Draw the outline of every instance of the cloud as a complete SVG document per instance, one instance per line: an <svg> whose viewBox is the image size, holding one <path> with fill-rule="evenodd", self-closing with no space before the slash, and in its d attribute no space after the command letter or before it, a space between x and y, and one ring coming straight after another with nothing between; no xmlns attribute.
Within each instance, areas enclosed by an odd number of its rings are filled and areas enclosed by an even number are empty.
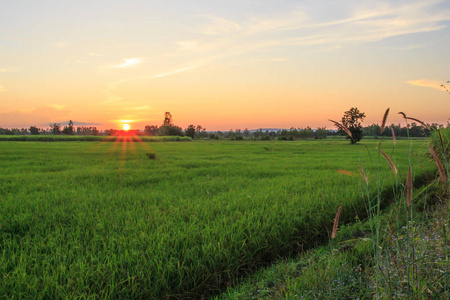
<svg viewBox="0 0 450 300"><path fill-rule="evenodd" d="M0 127L11 128L20 128L32 126L37 126L48 127L48 124L58 122L58 120L69 120L70 118L71 111L67 110L59 110L52 107L46 106L41 106L37 107L33 107L28 109L22 109L17 111L13 111L5 113L0 113Z"/></svg>
<svg viewBox="0 0 450 300"><path fill-rule="evenodd" d="M179 56L195 53L214 56L216 59L224 57L256 52L267 49L304 46L333 51L351 45L377 42L390 38L403 35L442 30L446 27L444 22L450 20L450 11L435 6L443 1L434 0L411 2L404 4L383 2L379 1L371 4L363 10L341 5L342 18L326 19L316 23L318 11L312 11L308 14L307 8L301 10L295 8L274 17L254 16L242 21L238 24L216 16L208 15L207 19L211 22L210 27L219 29L215 30L203 31L204 37L177 42ZM409 50L418 46L405 46L399 45L399 50ZM216 33L216 36L211 37L211 33Z"/></svg>
<svg viewBox="0 0 450 300"><path fill-rule="evenodd" d="M74 126L81 126L98 125L103 125L102 123L88 122L82 122L76 121L72 121ZM68 125L69 121L64 121L66 122L60 122L61 125Z"/></svg>
<svg viewBox="0 0 450 300"><path fill-rule="evenodd" d="M4 86L2 85L0 85L0 93L3 92L7 91L6 90Z"/></svg>
<svg viewBox="0 0 450 300"><path fill-rule="evenodd" d="M197 65L192 65L190 66L184 67L173 70L163 73L161 73L157 75L152 76L149 78L159 78L168 76L173 75L187 71L194 69L198 67Z"/></svg>
<svg viewBox="0 0 450 300"><path fill-rule="evenodd" d="M382 47L382 49L384 49L396 51L406 51L418 49L423 48L426 46L422 44L414 44L416 45L412 45L401 47Z"/></svg>
<svg viewBox="0 0 450 300"><path fill-rule="evenodd" d="M150 109L150 106L139 106L137 107L128 107L125 109L130 110L146 110Z"/></svg>
<svg viewBox="0 0 450 300"><path fill-rule="evenodd" d="M178 68L157 74L138 77L128 78L111 83L104 92L108 99L104 104L123 100L115 91L117 86L126 82L134 80L145 80L169 76L205 67L213 68L222 63L232 65L229 60L239 56L251 54L254 58L246 59L245 63L253 63L260 57L260 63L269 63L275 61L284 61L276 57L272 58L262 59L271 56L266 52L278 49L284 50L288 47L306 47L313 48L319 51L336 51L353 45L378 42L390 38L402 35L442 30L445 26L445 21L450 20L450 10L437 7L441 0L423 0L414 2L372 2L365 5L365 9L355 9L352 5L340 4L339 16L330 20L330 14L326 14L319 10L308 8L305 4L304 8L292 7L280 13L272 13L268 16L254 15L235 22L216 15L201 15L199 20L201 24L194 29L195 34L175 43L176 49L170 53L166 52L162 57L169 57L173 60L179 61ZM112 67L121 68L133 66L140 63L140 59L128 59L123 62ZM404 46L400 44L397 50L409 50L420 46Z"/></svg>
<svg viewBox="0 0 450 300"><path fill-rule="evenodd" d="M62 42L58 42L54 44L55 47L60 48L65 48L69 43L65 41L60 41Z"/></svg>
<svg viewBox="0 0 450 300"><path fill-rule="evenodd" d="M47 107L52 108L53 108L59 111L64 109L65 107L64 105L56 104L50 104L52 105L47 105Z"/></svg>
<svg viewBox="0 0 450 300"><path fill-rule="evenodd" d="M237 23L231 21L223 18L218 17L214 15L208 14L204 15L199 16L205 18L210 21L210 23L201 27L198 31L200 33L207 35L212 35L227 34L238 31L242 30L242 26Z"/></svg>
<svg viewBox="0 0 450 300"><path fill-rule="evenodd" d="M432 79L422 79L418 80L414 80L405 82L411 85L422 87L427 87L437 89L442 91L446 91L446 89L442 86L445 81L438 80Z"/></svg>
<svg viewBox="0 0 450 300"><path fill-rule="evenodd" d="M139 58L130 58L128 59L124 59L124 61L123 62L116 65L109 66L112 68L129 68L137 65L142 63L142 60Z"/></svg>
<svg viewBox="0 0 450 300"><path fill-rule="evenodd" d="M110 83L104 91L104 93L107 98L108 99L102 103L104 104L116 102L123 100L122 97L116 95L115 90L117 86L131 81L146 80L160 78L173 75L191 70L198 68L201 64L201 60L197 62L192 64L188 66L179 68L173 70L158 74L146 76L143 76L127 78L117 81Z"/></svg>
<svg viewBox="0 0 450 300"><path fill-rule="evenodd" d="M286 58L282 58L276 57L274 58L259 58L252 60L255 62L283 62L288 60Z"/></svg>
<svg viewBox="0 0 450 300"><path fill-rule="evenodd" d="M13 72L17 70L17 68L0 68L0 73L6 73Z"/></svg>
<svg viewBox="0 0 450 300"><path fill-rule="evenodd" d="M90 56L94 56L99 57L97 56L102 56L102 55L95 52L89 52L88 55Z"/></svg>

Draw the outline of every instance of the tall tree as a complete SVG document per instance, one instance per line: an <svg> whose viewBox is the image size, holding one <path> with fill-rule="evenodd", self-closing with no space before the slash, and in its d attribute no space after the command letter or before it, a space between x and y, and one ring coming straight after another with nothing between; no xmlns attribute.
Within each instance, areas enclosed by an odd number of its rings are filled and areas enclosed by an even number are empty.
<svg viewBox="0 0 450 300"><path fill-rule="evenodd" d="M38 128L35 126L31 126L29 129L29 130L32 136L33 135L39 135L39 128Z"/></svg>
<svg viewBox="0 0 450 300"><path fill-rule="evenodd" d="M193 139L195 138L196 132L196 127L193 125L189 125L185 130L185 136L191 137Z"/></svg>
<svg viewBox="0 0 450 300"><path fill-rule="evenodd" d="M165 112L165 118L163 124L163 126L172 126L173 124L172 116L170 112Z"/></svg>
<svg viewBox="0 0 450 300"><path fill-rule="evenodd" d="M52 133L55 134L60 134L61 132L61 127L60 123L53 123L55 124L51 124L50 127Z"/></svg>
<svg viewBox="0 0 450 300"><path fill-rule="evenodd" d="M342 118L342 125L348 129L351 133L350 137L347 133L347 139L350 139L351 143L355 144L362 139L363 136L362 131L362 122L363 122L365 117L366 117L364 113L360 112L357 107L352 107L350 110L345 112L343 117ZM341 128L337 125L336 125L340 131L344 132L343 128Z"/></svg>
<svg viewBox="0 0 450 300"><path fill-rule="evenodd" d="M65 126L62 131L65 134L71 135L75 133L75 132L72 120L69 120L68 125L69 126Z"/></svg>

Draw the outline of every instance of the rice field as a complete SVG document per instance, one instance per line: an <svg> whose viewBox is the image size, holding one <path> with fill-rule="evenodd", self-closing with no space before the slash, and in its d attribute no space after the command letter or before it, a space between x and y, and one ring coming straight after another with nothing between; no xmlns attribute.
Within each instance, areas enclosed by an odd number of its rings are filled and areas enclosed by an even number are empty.
<svg viewBox="0 0 450 300"><path fill-rule="evenodd" d="M388 195L392 188L389 184L393 172L376 149L379 144L373 140L350 146L347 141L290 141L195 141L188 143L161 142L157 143L116 141L112 143L94 142L0 142L0 294L7 298L35 298L98 297L164 299L208 297L237 282L239 277L279 258L308 248L327 236L338 207L342 204L341 222L352 221L357 215L364 216L365 207L362 198L362 180L356 164L367 174L369 182L373 182L375 174L381 175L378 180ZM402 176L406 178L408 141L397 141L394 151L392 142L382 142L383 151L389 155ZM426 149L425 141L414 141L414 177L421 180L434 166L420 154ZM370 159L385 162L381 170L372 169Z"/></svg>

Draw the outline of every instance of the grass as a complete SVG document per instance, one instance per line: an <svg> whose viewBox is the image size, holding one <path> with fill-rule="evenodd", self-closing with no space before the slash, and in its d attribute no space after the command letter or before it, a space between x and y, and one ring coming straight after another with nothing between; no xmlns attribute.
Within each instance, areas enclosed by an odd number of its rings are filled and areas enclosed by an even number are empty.
<svg viewBox="0 0 450 300"><path fill-rule="evenodd" d="M361 174L353 167L367 150L376 156L376 142L366 141L360 145L352 146L343 141L285 142L272 141L262 142L199 141L190 143L82 143L0 142L1 161L0 220L0 289L6 297L37 297L56 298L69 297L176 298L197 298L214 295L229 286L235 285L242 276L287 255L312 247L328 236L327 228L331 229L337 208L342 204L340 222L349 222L358 214L362 219L366 213L359 188ZM409 166L407 142L398 141L395 151L400 154L394 162L400 173L405 173ZM392 194L392 173L387 163L380 168L382 193ZM423 162L414 169L416 179L423 179L433 168L432 162ZM416 151L412 159L417 160L427 145L419 141L414 143ZM373 169L368 162L364 167L369 180L373 180ZM155 153L157 160L149 159L147 153Z"/></svg>
<svg viewBox="0 0 450 300"><path fill-rule="evenodd" d="M405 222L398 230L390 231L386 228L380 236L383 244L381 255L381 262L377 267L373 254L373 237L370 233L370 223L358 221L341 228L332 244L323 245L301 254L297 257L281 260L251 276L216 299L369 299L373 298L384 299L449 299L449 291L445 281L445 276L450 271L448 266L446 248L450 242L450 238L445 230L448 226L448 206L440 205L429 209L428 211L417 214L409 232ZM413 286L414 295L408 295L408 279L411 275L406 270L411 261L409 250L413 246L416 257L413 272L417 280ZM381 220L387 224L395 224L395 207L391 207ZM376 277L378 271L382 271L385 281L377 286ZM377 296L377 287L380 291Z"/></svg>
<svg viewBox="0 0 450 300"><path fill-rule="evenodd" d="M371 298L382 299L450 299L450 282L449 253L450 237L448 233L450 227L449 218L450 208L448 200L448 167L450 127L433 133L428 154L429 160L435 162L438 168L437 177L431 177L426 186L414 189L412 182L414 168L419 162L414 160L414 155L412 151L417 144L410 142L406 156L409 160L407 172L397 170L394 158L404 153L392 153L388 155L380 149L386 145L378 144L379 154L372 159L372 166L379 167L383 162L388 164L395 175L392 182L394 188L388 208L382 211L382 201L386 200L381 182L384 176L375 167L375 181L369 180L363 170L358 167L361 174L362 190L366 200L366 210L369 217L362 222L358 217L355 222L341 227L336 236L336 225L339 219L339 208L328 245L324 245L301 254L296 258L281 261L248 278L238 286L230 289L218 298L225 299L363 299ZM375 190L371 190L369 186L376 186Z"/></svg>

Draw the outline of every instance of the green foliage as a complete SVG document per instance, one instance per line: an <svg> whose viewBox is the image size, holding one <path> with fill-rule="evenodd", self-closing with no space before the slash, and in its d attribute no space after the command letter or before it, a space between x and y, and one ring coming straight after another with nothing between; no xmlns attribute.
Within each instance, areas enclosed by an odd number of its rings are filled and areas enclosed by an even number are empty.
<svg viewBox="0 0 450 300"><path fill-rule="evenodd" d="M196 132L196 127L193 125L189 125L185 130L184 135L185 133L185 136L191 137L193 139L195 138Z"/></svg>
<svg viewBox="0 0 450 300"><path fill-rule="evenodd" d="M145 127L144 131L146 135L154 136L158 135L159 129L160 128L156 125L149 125L145 126Z"/></svg>
<svg viewBox="0 0 450 300"><path fill-rule="evenodd" d="M1 160L0 219L0 274L7 279L0 281L0 289L5 298L19 298L26 295L32 298L72 298L76 297L109 298L196 298L207 297L236 282L242 275L283 256L313 245L325 236L338 206L343 203L341 222L348 222L357 213L365 210L358 191L354 187L360 180L357 174L338 172L359 161L359 147L348 147L342 142L315 141L284 143L274 141L241 143L203 141L192 143L119 143L0 143ZM404 153L408 148L408 144L398 140L395 150ZM400 158L396 167L404 173L409 162ZM149 160L145 153L158 153L158 160ZM388 179L391 170L385 169L382 174ZM375 143L368 143L368 148L374 149Z"/></svg>
<svg viewBox="0 0 450 300"><path fill-rule="evenodd" d="M31 135L39 135L39 128L35 127L36 126L31 126L29 129Z"/></svg>
<svg viewBox="0 0 450 300"><path fill-rule="evenodd" d="M430 145L436 152L442 160L444 164L448 164L448 160L450 157L450 127L446 127L448 128L441 128L438 130L433 131L431 136L430 137ZM444 160L447 159L447 162Z"/></svg>
<svg viewBox="0 0 450 300"><path fill-rule="evenodd" d="M69 135L73 135L75 132L72 120L70 120L68 124L68 126L65 126L62 131L63 134Z"/></svg>
<svg viewBox="0 0 450 300"><path fill-rule="evenodd" d="M362 122L364 121L365 115L364 113L360 112L357 108L353 107L350 110L345 112L343 117L341 121L342 125L349 129L352 135L351 137L347 135L347 137L352 142L350 143L355 144L361 140L363 135L362 126ZM339 129L342 131L342 129L338 128Z"/></svg>
<svg viewBox="0 0 450 300"><path fill-rule="evenodd" d="M180 127L173 125L165 125L167 126L163 126L159 127L159 132L157 133L161 136L182 136L184 135L182 130L181 127Z"/></svg>
<svg viewBox="0 0 450 300"><path fill-rule="evenodd" d="M60 134L61 132L61 125L59 123L55 123L50 125L50 129L53 134Z"/></svg>

